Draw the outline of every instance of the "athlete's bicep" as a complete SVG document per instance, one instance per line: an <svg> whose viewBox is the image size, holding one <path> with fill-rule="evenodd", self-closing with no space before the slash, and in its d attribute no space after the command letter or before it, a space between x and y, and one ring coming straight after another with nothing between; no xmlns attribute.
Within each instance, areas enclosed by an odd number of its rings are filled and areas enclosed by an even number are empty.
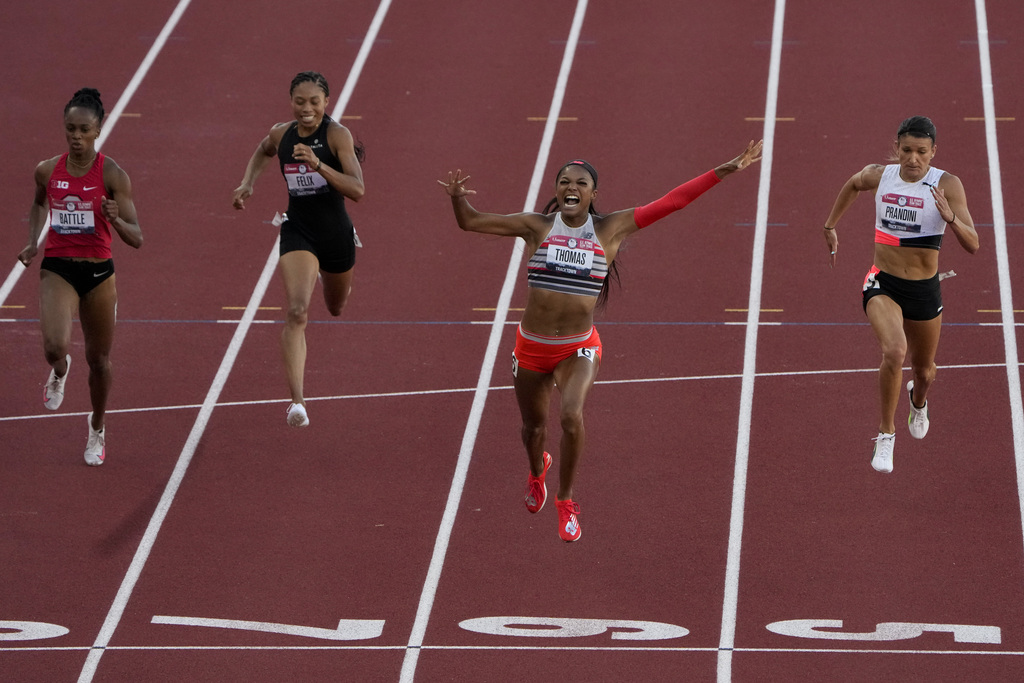
<svg viewBox="0 0 1024 683"><path fill-rule="evenodd" d="M850 181L852 188L860 192L875 190L879 185L884 170L884 166L877 164L872 164L867 166L852 177Z"/></svg>
<svg viewBox="0 0 1024 683"><path fill-rule="evenodd" d="M330 129L329 144L332 152L341 162L344 173L362 181L361 167L355 149L354 140L349 130L341 125L335 125Z"/></svg>
<svg viewBox="0 0 1024 683"><path fill-rule="evenodd" d="M282 139L285 133L291 124L287 122L275 124L271 129L267 136L260 142L259 147L263 154L269 157L276 156Z"/></svg>
<svg viewBox="0 0 1024 683"><path fill-rule="evenodd" d="M635 220L634 216L635 208L618 211L606 215L596 221L596 229L602 241L606 246L610 244L617 244L640 229Z"/></svg>
<svg viewBox="0 0 1024 683"><path fill-rule="evenodd" d="M119 215L127 223L137 223L137 215L133 199L131 182L127 173L121 168L111 162L109 170L106 166L104 172L106 189L110 193L110 197L117 202Z"/></svg>
<svg viewBox="0 0 1024 683"><path fill-rule="evenodd" d="M456 207L456 213L460 227L467 231L498 236L519 237L531 244L539 244L551 226L551 221L541 214L534 213L500 214L478 212L464 201L462 209Z"/></svg>
<svg viewBox="0 0 1024 683"><path fill-rule="evenodd" d="M955 200L959 202L966 202L965 193L962 183L958 177L945 171L939 180L938 187L943 190L948 202Z"/></svg>
<svg viewBox="0 0 1024 683"><path fill-rule="evenodd" d="M960 179L956 176L946 172L940 179L938 185L943 192L946 200L953 212L958 217L966 224L973 226L973 221L971 217L967 203L965 190Z"/></svg>
<svg viewBox="0 0 1024 683"><path fill-rule="evenodd" d="M48 205L47 190L50 179L54 172L59 157L55 157L39 163L34 171L35 191L34 202L39 205L44 206Z"/></svg>
<svg viewBox="0 0 1024 683"><path fill-rule="evenodd" d="M34 204L45 207L47 204L47 186L52 170L47 171L45 167L47 162L43 162L37 166L34 176L35 183Z"/></svg>

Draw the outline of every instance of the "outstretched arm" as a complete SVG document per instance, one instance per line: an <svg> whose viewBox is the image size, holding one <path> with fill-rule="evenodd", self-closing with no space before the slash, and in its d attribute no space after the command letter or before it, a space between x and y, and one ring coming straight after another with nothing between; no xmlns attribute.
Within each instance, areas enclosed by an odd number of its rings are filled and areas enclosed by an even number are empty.
<svg viewBox="0 0 1024 683"><path fill-rule="evenodd" d="M760 161L763 148L763 140L755 142L751 140L744 151L735 158L715 168L715 172L718 178L722 179L726 176L746 168L753 163Z"/></svg>
<svg viewBox="0 0 1024 683"><path fill-rule="evenodd" d="M681 209L719 182L726 176L746 168L761 159L763 141L750 141L745 149L740 155L708 172L679 186L658 200L634 210L633 220L637 229L644 228L676 211Z"/></svg>
<svg viewBox="0 0 1024 683"><path fill-rule="evenodd" d="M463 176L461 170L448 173L448 181L437 180L443 186L451 198L454 213L459 227L465 231L502 236L521 237L534 247L539 242L536 236L542 232L546 233L549 226L542 215L533 213L505 214L486 213L478 211L469 204L467 196L476 192L465 187L465 183L471 176Z"/></svg>

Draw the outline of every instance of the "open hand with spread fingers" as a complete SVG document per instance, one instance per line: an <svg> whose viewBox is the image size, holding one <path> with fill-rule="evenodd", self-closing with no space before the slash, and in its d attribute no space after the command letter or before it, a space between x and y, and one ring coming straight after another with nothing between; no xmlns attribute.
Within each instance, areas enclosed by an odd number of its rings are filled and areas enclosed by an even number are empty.
<svg viewBox="0 0 1024 683"><path fill-rule="evenodd" d="M731 173L742 170L754 163L760 161L763 147L763 139L756 142L751 140L744 151L734 159L718 167L716 170L721 178Z"/></svg>
<svg viewBox="0 0 1024 683"><path fill-rule="evenodd" d="M448 173L448 182L438 180L438 183L444 187L449 195L454 198L466 196L470 194L476 194L475 190L470 190L465 187L465 183L471 176L462 176L462 172L461 169Z"/></svg>

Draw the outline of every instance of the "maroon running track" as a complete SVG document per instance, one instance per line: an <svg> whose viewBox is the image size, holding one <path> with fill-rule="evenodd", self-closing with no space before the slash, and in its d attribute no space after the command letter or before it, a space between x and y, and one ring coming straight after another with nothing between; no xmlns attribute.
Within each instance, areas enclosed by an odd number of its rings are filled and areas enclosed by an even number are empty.
<svg viewBox="0 0 1024 683"><path fill-rule="evenodd" d="M925 7L866 0L855 7L794 0L786 3L775 125L766 125L774 7L756 1L589 3L538 198L543 205L559 163L582 155L601 171L598 207L605 211L641 204L738 153L748 141L774 130L755 366L744 365L762 169L750 169L630 241L621 254L622 282L598 322L605 347L601 377L587 405L588 447L576 487L584 538L571 546L558 540L553 502L531 517L520 502L527 471L509 373L513 327L526 292L519 272L484 403L474 402L513 242L459 232L437 179L458 167L471 174L476 207L510 213L524 209L576 3L540 1L391 4L347 107L345 123L367 147L365 200L349 207L362 241L351 304L337 320L313 301L306 386L312 425L290 431L278 348L283 290L275 274L222 385L216 378L275 242L271 218L287 201L277 170L268 169L244 213L231 209L231 197L253 148L274 122L288 119L287 82L301 69L324 71L336 102L378 8L377 1L231 4L192 0L102 147L130 173L146 242L139 252L115 246L120 307L105 466L88 469L82 460L89 406L81 331L75 330L67 398L57 414L42 409L37 261L0 303L0 437L0 679L14 681L569 681L1020 680L1024 677L1024 546L1006 343L998 311L1009 291L1022 292L1020 167L1024 6L1014 0L986 2L1004 202L994 207L974 4L939 0ZM871 201L863 197L842 222L837 268L829 270L820 227L839 188L856 169L886 159L888 141L903 116L932 116L940 132L935 165L958 174L966 189L983 248L972 258L949 236L943 254L945 321L927 439L915 442L899 424L894 474L881 476L868 466L877 417L877 346L861 310L859 286L871 260ZM0 180L9 191L0 246L12 267L25 239L34 164L63 150L60 110L76 88L97 86L111 111L177 5L171 0L134 3L100 0L88 6L15 3L0 27L5 158ZM1000 280L995 233L1005 221L1009 271ZM743 371L756 372L749 414L744 409ZM211 414L201 409L213 387L221 390Z"/></svg>

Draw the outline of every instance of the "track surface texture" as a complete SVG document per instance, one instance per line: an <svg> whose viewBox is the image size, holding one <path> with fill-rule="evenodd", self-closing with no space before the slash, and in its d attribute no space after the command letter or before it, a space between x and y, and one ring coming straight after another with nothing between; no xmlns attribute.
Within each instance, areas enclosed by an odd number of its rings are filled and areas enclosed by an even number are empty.
<svg viewBox="0 0 1024 683"><path fill-rule="evenodd" d="M269 2L9 2L0 29L0 122L6 132L0 253L9 257L0 307L0 681L40 681L1018 681L1024 679L1024 549L1021 487L1024 445L1014 292L1024 292L1022 167L1024 5L1016 0L830 3L807 0L637 1ZM583 156L601 172L597 208L610 211L650 202L764 137L765 160L631 239L620 253L621 282L597 322L605 348L601 373L586 406L587 446L575 489L584 537L572 545L559 541L553 500L534 516L521 504L527 469L509 371L515 326L525 301L525 268L513 241L461 232L438 180L457 167L470 174L474 207L503 214L543 208L562 162ZM948 235L942 255L944 322L927 439L910 439L901 395L894 474L882 476L869 466L876 428L878 347L861 308L860 285L872 259L872 198L862 196L840 224L838 264L830 270L820 228L842 183L867 163L885 163L898 122L915 113L932 117L940 131L934 164L961 177L982 246L972 257ZM100 89L110 117L101 149L130 173L145 242L139 252L114 243L119 303L105 465L89 469L82 460L89 400L81 330L76 321L66 402L57 413L43 410L37 261L26 271L14 258L24 245L35 163L64 151L61 108L83 85ZM290 119L290 78L308 68L325 73L345 124L366 144L365 199L348 207L360 236L352 298L340 318L330 317L316 291L307 330L310 428L289 430L278 343L284 306L271 220L288 200L276 167L265 171L243 213L230 202L252 150L273 123ZM554 414L547 447L557 458L558 420Z"/></svg>

